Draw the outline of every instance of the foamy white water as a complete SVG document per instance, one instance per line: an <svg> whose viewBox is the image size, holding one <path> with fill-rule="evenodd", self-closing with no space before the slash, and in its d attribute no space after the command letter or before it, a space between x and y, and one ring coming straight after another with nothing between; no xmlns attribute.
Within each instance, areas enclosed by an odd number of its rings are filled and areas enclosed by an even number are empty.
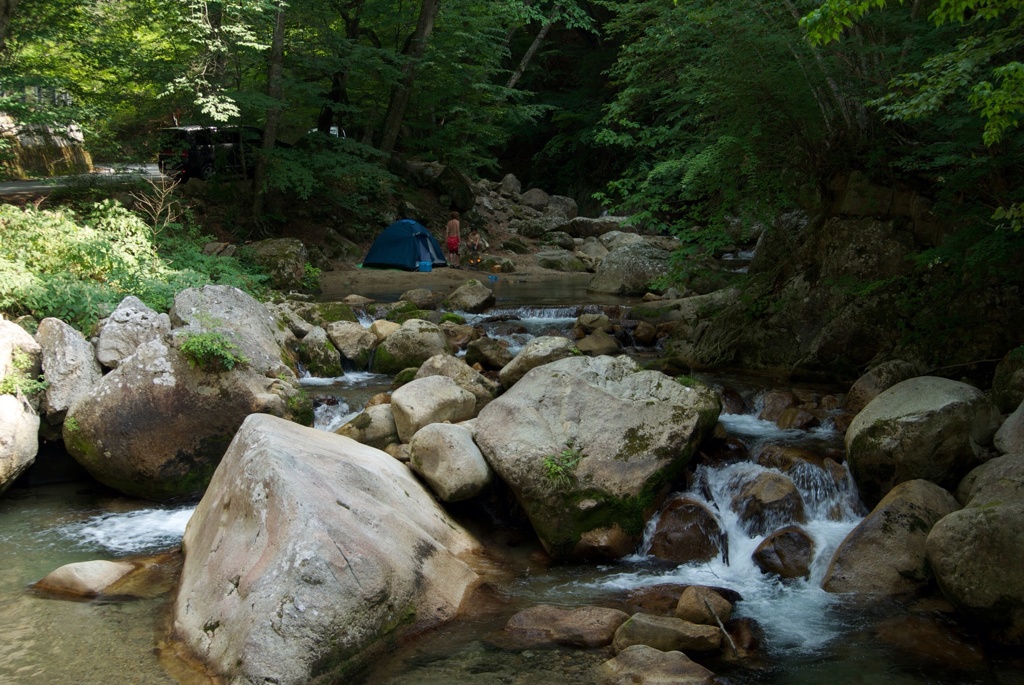
<svg viewBox="0 0 1024 685"><path fill-rule="evenodd" d="M748 535L731 506L734 497L747 482L769 469L752 462L740 462L713 468L701 465L695 473L694 486L686 495L705 504L714 513L727 537L728 564L724 554L709 562L688 564L666 569L648 566L640 569L610 574L589 584L592 589L629 590L660 584L696 584L731 588L744 597L736 606L734 615L752 617L763 627L773 649L801 653L818 651L849 630L831 609L839 598L823 591L820 585L834 551L861 519L856 491L848 472L843 482L837 484L830 473L813 465L802 465L788 473L801 493L807 518L800 526L814 541L815 551L808 578L783 581L776 576L763 574L753 561L751 556L767 535ZM731 433L756 443L814 438L805 432L779 429L774 423L759 420L753 416L723 415L721 419ZM643 542L637 553L624 560L633 564L646 561L658 520L656 515L647 525ZM788 522L781 521L770 527L773 532Z"/></svg>
<svg viewBox="0 0 1024 685"><path fill-rule="evenodd" d="M156 552L172 548L181 543L185 528L195 509L194 504L172 509L145 509L122 513L109 513L95 516L84 521L64 525L57 529L59 534L82 547L107 551L116 554L132 554Z"/></svg>
<svg viewBox="0 0 1024 685"><path fill-rule="evenodd" d="M314 421L313 426L315 429L333 433L357 416L360 413L352 411L348 404L340 400L335 404L321 404L314 409Z"/></svg>

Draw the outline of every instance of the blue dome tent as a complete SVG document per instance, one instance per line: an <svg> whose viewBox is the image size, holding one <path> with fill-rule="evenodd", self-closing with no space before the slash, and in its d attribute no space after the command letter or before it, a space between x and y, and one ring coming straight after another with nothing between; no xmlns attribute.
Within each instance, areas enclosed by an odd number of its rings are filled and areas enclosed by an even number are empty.
<svg viewBox="0 0 1024 685"><path fill-rule="evenodd" d="M429 262L433 268L447 265L441 246L426 227L413 220L403 219L392 224L382 231L370 248L362 263L362 267L379 268L396 268L408 270L416 270L420 262Z"/></svg>

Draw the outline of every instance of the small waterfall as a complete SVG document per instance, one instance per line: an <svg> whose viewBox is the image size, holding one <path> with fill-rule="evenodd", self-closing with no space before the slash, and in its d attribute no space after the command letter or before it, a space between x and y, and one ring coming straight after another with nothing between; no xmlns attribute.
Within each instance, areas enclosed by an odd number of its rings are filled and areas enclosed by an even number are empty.
<svg viewBox="0 0 1024 685"><path fill-rule="evenodd" d="M592 305L590 306L555 307L505 307L493 308L482 314L468 314L464 315L468 324L482 328L490 338L508 341L514 354L535 337L552 333L570 338L573 325L578 317L585 313L601 313L602 307Z"/></svg>
<svg viewBox="0 0 1024 685"><path fill-rule="evenodd" d="M352 411L350 407L343 399L331 396L315 404L313 428L329 432L335 432L359 413Z"/></svg>
<svg viewBox="0 0 1024 685"><path fill-rule="evenodd" d="M766 536L789 522L782 520L771 522L767 534L748 534L732 504L739 491L758 475L780 471L747 461L696 468L691 488L684 495L705 505L714 513L727 541L725 552L709 562L683 564L669 570L647 562L655 560L649 554L660 514L647 523L643 542L635 554L622 561L633 570L614 573L591 584L596 588L626 590L666 583L723 586L736 590L745 598L737 604L735 615L755 618L765 630L773 650L814 653L847 629L831 609L838 598L819 589L833 552L861 518L861 505L845 465L833 472L810 463L799 463L784 474L794 482L802 497L807 522L799 524L815 544L814 559L809 570L809 578L784 581L774 575L764 575L751 559L753 553ZM748 445L779 444L812 444L836 436L824 427L812 432L781 429L752 415L722 415L721 421L731 435L742 437Z"/></svg>
<svg viewBox="0 0 1024 685"><path fill-rule="evenodd" d="M374 322L377 319L363 308L353 308L353 312L357 318L357 322L361 324L365 328L369 328Z"/></svg>

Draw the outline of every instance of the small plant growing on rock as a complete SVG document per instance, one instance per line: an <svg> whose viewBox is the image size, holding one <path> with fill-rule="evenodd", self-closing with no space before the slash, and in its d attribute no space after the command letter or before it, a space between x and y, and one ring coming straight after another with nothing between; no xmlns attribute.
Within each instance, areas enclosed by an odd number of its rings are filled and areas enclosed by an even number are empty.
<svg viewBox="0 0 1024 685"><path fill-rule="evenodd" d="M12 372L0 379L0 394L8 394L16 396L30 396L44 391L49 385L41 376L33 380L29 372L32 366L31 356L20 350L16 350L12 356Z"/></svg>
<svg viewBox="0 0 1024 685"><path fill-rule="evenodd" d="M241 352L239 348L219 332L205 332L207 333L187 334L179 349L189 362L190 366L209 372L219 372L233 369L237 365L250 362Z"/></svg>
<svg viewBox="0 0 1024 685"><path fill-rule="evenodd" d="M557 454L546 456L543 461L545 476L553 490L563 490L572 485L575 478L574 470L584 456L580 450L570 443L566 443L566 448Z"/></svg>
<svg viewBox="0 0 1024 685"><path fill-rule="evenodd" d="M80 425L75 417L67 417L64 422L64 426L67 431L72 432L78 431L80 429Z"/></svg>

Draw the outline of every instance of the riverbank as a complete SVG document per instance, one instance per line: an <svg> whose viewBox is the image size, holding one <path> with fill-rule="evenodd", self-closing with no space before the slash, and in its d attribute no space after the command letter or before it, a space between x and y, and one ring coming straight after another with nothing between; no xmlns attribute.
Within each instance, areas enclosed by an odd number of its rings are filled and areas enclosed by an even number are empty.
<svg viewBox="0 0 1024 685"><path fill-rule="evenodd" d="M558 292L558 301L566 301L566 295L583 298L582 303L586 303L586 289L593 277L592 273L568 273L542 268L523 259L517 261L516 272L495 274L472 270L443 267L428 272L408 271L393 269L364 269L353 264L338 264L335 270L323 273L320 279L321 290L320 299L324 301L338 301L349 295L358 295L379 301L392 301L408 290L423 288L430 290L442 299L469 279L478 279L494 290L499 301L510 291L528 293L530 297L542 299L544 293ZM610 305L629 298L603 297Z"/></svg>

